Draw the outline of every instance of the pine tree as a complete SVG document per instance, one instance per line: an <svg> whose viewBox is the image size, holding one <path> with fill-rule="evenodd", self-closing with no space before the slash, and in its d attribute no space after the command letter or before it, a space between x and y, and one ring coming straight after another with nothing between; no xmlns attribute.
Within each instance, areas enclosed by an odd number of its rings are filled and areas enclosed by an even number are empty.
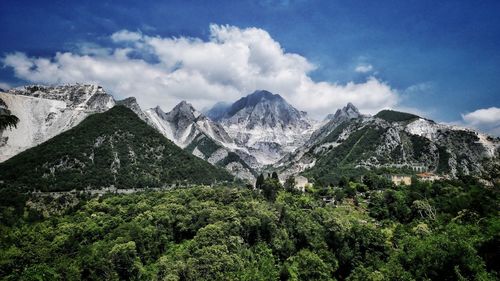
<svg viewBox="0 0 500 281"><path fill-rule="evenodd" d="M279 180L278 174L275 172L273 172L271 178L272 176L272 180L273 179Z"/></svg>
<svg viewBox="0 0 500 281"><path fill-rule="evenodd" d="M257 178L255 186L257 189L261 189L264 182L264 175L261 173Z"/></svg>

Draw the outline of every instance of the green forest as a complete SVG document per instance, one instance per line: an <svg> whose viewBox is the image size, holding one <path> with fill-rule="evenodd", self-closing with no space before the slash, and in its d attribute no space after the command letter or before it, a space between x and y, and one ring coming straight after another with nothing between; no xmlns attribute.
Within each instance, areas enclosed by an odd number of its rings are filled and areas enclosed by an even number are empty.
<svg viewBox="0 0 500 281"><path fill-rule="evenodd" d="M410 186L394 186L382 177L368 174L358 180L342 178L336 187L309 186L304 193L294 189L294 180L287 180L283 187L275 175L259 177L257 188L232 186L220 187L191 187L159 192L147 191L124 195L110 194L94 198L69 194L55 198L20 193L7 189L1 190L0 259L0 275L2 280L499 280L499 246L500 224L498 187L485 187L473 179L465 177L455 181L415 182Z"/></svg>

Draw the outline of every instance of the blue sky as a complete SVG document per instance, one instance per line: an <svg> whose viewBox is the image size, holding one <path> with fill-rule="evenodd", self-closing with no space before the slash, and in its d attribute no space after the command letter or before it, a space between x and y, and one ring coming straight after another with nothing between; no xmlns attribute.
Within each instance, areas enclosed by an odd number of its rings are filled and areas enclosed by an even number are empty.
<svg viewBox="0 0 500 281"><path fill-rule="evenodd" d="M481 109L500 108L500 1L292 1L167 1L160 3L156 1L5 1L0 2L0 53L4 67L0 68L0 83L15 86L36 82L40 83L71 82L74 77L55 80L30 74L21 74L14 63L6 63L5 58L13 54L24 54L28 61L43 57L53 63L57 52L72 54L98 56L86 53L85 48L113 51L134 43L133 51L126 55L131 59L139 59L154 66L159 54L137 47L137 42L110 39L112 35L124 30L144 37L141 42L150 42L146 38L189 38L208 42L214 35L209 24L234 27L240 32L252 27L264 31L283 49L283 54L296 54L306 59L312 68L305 66L292 72L303 73L315 83L327 82L333 88L318 96L311 94L311 99L322 99L326 96L345 93L348 84L365 85L369 79L376 79L374 92L385 90L379 88L386 85L398 100L394 104L386 100L394 96L387 92L372 105L363 103L361 107L371 112L379 107L389 107L417 112L436 120L447 122L465 122L469 125L496 132L500 122L499 118L489 118L491 114L497 115L498 111L493 110L480 112L465 121L462 116ZM251 86L226 88L227 83L241 83L221 75L215 78L225 81L208 81L210 85L222 83L212 90L222 89L228 93L221 99L234 100L238 91L249 90ZM166 107L183 97L183 90L175 88L173 96L156 94L144 98L144 105L149 106L155 102ZM298 108L325 114L328 108L305 105L304 98L280 92ZM220 98L215 94L200 97L186 92L186 97L201 108ZM113 88L113 83L104 81L117 96L125 95L125 88ZM294 85L285 85L281 79L275 89L285 91ZM329 97L332 113L336 108L335 97ZM86 81L97 82L95 77L76 76ZM360 90L369 96L370 86L360 86ZM248 85L268 85L273 81L267 81ZM314 91L322 85L313 85L306 91ZM343 102L347 97L341 96L338 100ZM179 59L181 65L188 64Z"/></svg>

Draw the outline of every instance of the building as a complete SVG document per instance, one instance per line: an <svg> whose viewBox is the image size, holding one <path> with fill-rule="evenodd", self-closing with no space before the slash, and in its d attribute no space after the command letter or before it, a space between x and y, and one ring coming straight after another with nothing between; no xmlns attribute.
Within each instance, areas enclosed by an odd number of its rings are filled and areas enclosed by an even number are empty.
<svg viewBox="0 0 500 281"><path fill-rule="evenodd" d="M412 179L411 181L411 176L405 175L389 175L388 178L396 185L411 185Z"/></svg>
<svg viewBox="0 0 500 281"><path fill-rule="evenodd" d="M433 182L433 181L442 179L442 177L433 173L429 172L424 172L416 175L419 180L424 181L428 181Z"/></svg>
<svg viewBox="0 0 500 281"><path fill-rule="evenodd" d="M295 188L301 190L303 193L305 190L305 188L309 183L307 178L303 176L295 176Z"/></svg>

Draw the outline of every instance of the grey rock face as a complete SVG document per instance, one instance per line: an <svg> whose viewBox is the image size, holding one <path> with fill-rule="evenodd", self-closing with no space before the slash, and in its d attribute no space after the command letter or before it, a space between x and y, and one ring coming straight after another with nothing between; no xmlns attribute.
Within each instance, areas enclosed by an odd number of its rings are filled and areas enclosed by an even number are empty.
<svg viewBox="0 0 500 281"><path fill-rule="evenodd" d="M335 114L328 114L325 120L332 120L337 123L352 119L357 118L361 116L361 114L357 108L351 103L348 103L346 106L341 109L338 109Z"/></svg>
<svg viewBox="0 0 500 281"><path fill-rule="evenodd" d="M306 113L298 110L288 103L279 95L268 92L269 91L260 90L238 100L231 105L224 108L220 107L210 111L212 112L217 111L217 119L237 145L256 158L258 168L277 162L283 155L294 150L303 144L309 137L313 130L316 123L308 119Z"/></svg>

